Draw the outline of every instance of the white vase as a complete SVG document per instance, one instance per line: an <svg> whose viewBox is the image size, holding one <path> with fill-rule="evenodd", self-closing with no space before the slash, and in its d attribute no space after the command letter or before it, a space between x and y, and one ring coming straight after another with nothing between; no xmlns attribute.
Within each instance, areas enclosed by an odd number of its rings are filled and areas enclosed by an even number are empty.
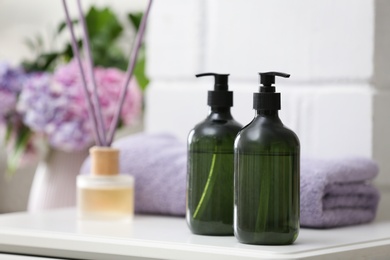
<svg viewBox="0 0 390 260"><path fill-rule="evenodd" d="M30 212L34 212L49 209L68 207L74 207L76 203L76 178L79 173L80 168L83 162L88 155L88 149L75 152L66 152L55 149L51 149L45 159L38 164L32 185L29 198L27 210Z"/></svg>

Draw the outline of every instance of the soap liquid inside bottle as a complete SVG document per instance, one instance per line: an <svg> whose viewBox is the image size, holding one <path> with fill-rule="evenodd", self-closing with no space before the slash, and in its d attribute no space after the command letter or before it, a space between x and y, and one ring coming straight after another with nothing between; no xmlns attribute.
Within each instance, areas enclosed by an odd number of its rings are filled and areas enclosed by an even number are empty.
<svg viewBox="0 0 390 260"><path fill-rule="evenodd" d="M263 154L238 152L236 160L235 191L235 234L240 242L252 244L290 244L294 242L298 235L299 229L299 188L300 183L299 172L299 155L290 153L286 154Z"/></svg>
<svg viewBox="0 0 390 260"><path fill-rule="evenodd" d="M233 165L234 156L232 151L226 152L211 152L189 151L189 165L187 195L187 220L192 231L197 234L210 235L233 235L233 195L234 169Z"/></svg>

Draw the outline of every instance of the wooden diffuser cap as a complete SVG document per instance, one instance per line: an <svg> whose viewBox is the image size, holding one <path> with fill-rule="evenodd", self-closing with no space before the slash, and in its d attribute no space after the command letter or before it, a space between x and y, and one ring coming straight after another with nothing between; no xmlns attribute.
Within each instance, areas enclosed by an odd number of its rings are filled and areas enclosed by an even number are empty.
<svg viewBox="0 0 390 260"><path fill-rule="evenodd" d="M90 148L91 164L91 174L93 175L106 176L110 176L119 174L119 150L114 148L108 147L103 147L95 146Z"/></svg>

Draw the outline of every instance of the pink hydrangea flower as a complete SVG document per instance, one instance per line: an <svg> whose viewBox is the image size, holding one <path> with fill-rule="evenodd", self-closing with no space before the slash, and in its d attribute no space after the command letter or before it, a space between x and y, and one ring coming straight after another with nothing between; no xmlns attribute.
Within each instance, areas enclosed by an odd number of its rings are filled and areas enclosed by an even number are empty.
<svg viewBox="0 0 390 260"><path fill-rule="evenodd" d="M111 123L119 102L120 93L120 89L125 79L125 76L123 72L117 69L111 68L106 69L102 68L95 68L95 76L98 86L105 86L99 93L99 97L102 108L103 115L106 121L107 126ZM121 118L122 122L126 125L131 125L135 121L136 121L140 114L142 109L142 94L137 84L136 80L132 79L130 83L128 95L126 97L121 113Z"/></svg>
<svg viewBox="0 0 390 260"><path fill-rule="evenodd" d="M87 103L84 94L81 77L77 62L73 61L58 68L53 75L45 74L36 74L30 77L25 86L20 96L18 104L18 109L23 115L24 123L36 131L44 133L52 146L67 151L79 150L89 147L93 142L93 131L87 108ZM107 129L113 118L119 98L121 89L125 79L125 73L117 69L109 68L95 68L94 70L99 97L100 106L102 110L103 118ZM122 122L126 125L130 125L136 121L142 110L142 94L136 81L132 80L130 84L129 89L121 115ZM88 87L92 91L91 81L88 77Z"/></svg>

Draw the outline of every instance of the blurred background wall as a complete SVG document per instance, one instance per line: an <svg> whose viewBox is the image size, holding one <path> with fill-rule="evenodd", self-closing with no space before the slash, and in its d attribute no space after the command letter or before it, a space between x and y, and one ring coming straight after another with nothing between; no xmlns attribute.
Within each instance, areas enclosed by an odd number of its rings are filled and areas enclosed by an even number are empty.
<svg viewBox="0 0 390 260"><path fill-rule="evenodd" d="M390 185L390 122L389 118L390 104L389 90L390 86L390 1L380 0L272 0L168 0L156 2L149 29L149 72L153 81L148 91L147 109L147 128L151 131L173 131L184 140L189 130L207 114L206 91L212 87L212 79L195 79L194 74L200 72L209 72L231 73L230 87L235 91L235 105L233 112L237 120L247 125L253 117L252 104L252 92L257 91L259 86L257 72L276 70L291 73L291 79L278 79L277 85L282 93L282 106L281 117L284 123L295 131L300 137L303 156L324 158L348 156L365 156L373 158L380 164L381 172L376 184L385 187Z"/></svg>
<svg viewBox="0 0 390 260"><path fill-rule="evenodd" d="M390 122L389 118L390 104L390 49L390 2L384 0L167 0L155 0L148 27L147 42L148 73L152 80L146 95L146 130L152 132L167 131L175 134L184 141L189 130L206 116L208 109L206 105L207 92L212 86L212 79L195 79L194 74L202 72L230 73L230 86L235 92L233 114L237 120L244 124L249 123L254 114L252 107L252 94L259 87L257 72L274 70L291 73L291 79L279 79L277 85L282 93L282 121L300 136L303 156L324 158L356 155L374 158L380 164L381 174L376 183L384 189L390 186ZM63 18L61 2L50 0L0 0L0 58L16 63L30 53L23 43L23 38L47 30ZM10 181L0 180L0 212L24 209L34 168L19 173ZM97 0L83 1L86 7L91 3L103 6L109 4L121 13L143 9L146 1Z"/></svg>

